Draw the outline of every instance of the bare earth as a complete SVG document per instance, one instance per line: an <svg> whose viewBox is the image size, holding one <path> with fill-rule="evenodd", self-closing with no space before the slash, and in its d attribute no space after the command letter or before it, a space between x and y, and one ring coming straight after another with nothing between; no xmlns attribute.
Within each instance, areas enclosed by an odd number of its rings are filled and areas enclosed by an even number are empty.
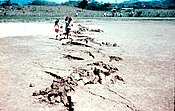
<svg viewBox="0 0 175 111"><path fill-rule="evenodd" d="M175 24L171 22L136 21L113 21L91 20L76 20L76 23L90 28L91 29L100 29L105 32L82 32L91 38L95 38L96 42L100 43L104 42L117 43L117 47L94 44L87 44L93 46L92 48L82 46L64 45L61 43L65 43L69 40L64 40L60 41L54 40L53 23L0 23L0 111L60 111L67 110L62 103L56 104L51 104L48 102L40 102L37 96L32 96L33 92L45 89L46 87L50 87L53 81L54 77L44 72L49 71L62 77L70 74L77 68L83 68L87 67L86 64L101 61L116 67L120 70L113 74L121 77L125 81L117 80L113 83L108 81L108 77L104 77L102 83L83 85L79 85L74 89L76 90L69 93L71 96L74 106L73 107L75 111L153 111L174 111L174 94L175 58ZM85 59L83 60L78 60L68 59L63 56L67 54L74 55ZM119 56L124 60L118 61L109 61L109 56ZM95 57L94 59L86 53L87 51L92 53ZM33 87L29 87L31 83Z"/></svg>

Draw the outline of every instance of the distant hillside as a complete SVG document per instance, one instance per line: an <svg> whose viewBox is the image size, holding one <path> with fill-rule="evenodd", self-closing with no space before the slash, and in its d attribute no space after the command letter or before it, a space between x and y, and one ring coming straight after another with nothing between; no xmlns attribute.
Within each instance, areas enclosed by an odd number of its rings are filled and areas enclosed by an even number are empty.
<svg viewBox="0 0 175 111"><path fill-rule="evenodd" d="M101 11L83 10L82 12L82 9L75 7L61 5L55 6L39 6L30 5L26 6L8 6L4 7L0 6L0 17L61 17L70 16L75 17L76 13L78 12L79 15L77 16L82 17L102 17L106 12L106 16L110 17L112 13L113 12L107 11ZM121 14L125 17L175 17L175 12L174 10L170 10L166 9L167 10L161 9L135 9L134 12L132 12L125 10L121 11ZM120 12L116 12L114 16L118 16Z"/></svg>
<svg viewBox="0 0 175 111"><path fill-rule="evenodd" d="M9 0L9 1L11 2L8 2L10 4L3 4L6 5L11 5L15 4L22 5L28 5L32 3L38 3L39 5L58 5L58 2L54 2L50 0ZM7 2L8 0L1 0L0 1L0 5L4 3L7 3ZM42 3L43 4L41 4L41 3Z"/></svg>
<svg viewBox="0 0 175 111"><path fill-rule="evenodd" d="M43 17L58 17L71 16L75 16L77 11L79 14L79 16L84 17L91 17L104 15L102 14L105 12L101 11L97 11L83 10L82 12L82 9L75 7L66 6L62 5L56 6L40 6L30 5L28 6L7 6L4 8L0 7L1 11L0 16L27 16L41 17L45 16ZM5 12L5 15L4 14Z"/></svg>
<svg viewBox="0 0 175 111"><path fill-rule="evenodd" d="M20 5L27 4L30 2L34 1L32 0L10 0L10 3L16 3ZM5 0L0 0L0 4L5 2Z"/></svg>
<svg viewBox="0 0 175 111"><path fill-rule="evenodd" d="M12 3L25 4L29 4L27 3L34 1L32 0L11 0Z"/></svg>

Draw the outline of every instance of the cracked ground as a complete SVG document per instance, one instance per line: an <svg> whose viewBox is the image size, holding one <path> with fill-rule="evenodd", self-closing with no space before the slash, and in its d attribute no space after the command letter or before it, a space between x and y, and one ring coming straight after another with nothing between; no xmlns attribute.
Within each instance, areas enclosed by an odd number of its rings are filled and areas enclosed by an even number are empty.
<svg viewBox="0 0 175 111"><path fill-rule="evenodd" d="M173 111L174 107L174 88L175 56L174 31L175 33L174 23L169 22L135 21L102 21L93 20L86 22L86 20L80 20L77 22L91 28L99 28L105 32L100 33L92 32L84 33L87 35L94 38L100 43L104 42L120 44L118 47L99 46L98 44L89 44L94 46L92 48L80 46L62 45L66 40L60 41L53 40L48 38L55 36L52 34L45 34L52 25L53 24L37 23L36 24L30 23L19 23L19 25L9 24L3 23L0 27L5 33L7 29L1 26L8 26L10 25L13 30L9 35L0 35L0 88L0 110L5 111L51 111L58 110L62 111L67 110L63 104L54 105L46 102L41 102L38 100L39 96L32 96L34 91L44 90L52 84L54 77L49 74L45 73L45 71L51 72L60 76L68 76L73 72L75 68L84 68L87 64L102 61L107 64L111 64L119 69L114 73L125 80L123 81L117 80L113 83L109 82L110 78L104 77L105 81L101 83L84 85L81 84L76 87L75 91L69 93L68 95L72 97L73 107L75 111L139 111ZM24 31L29 30L28 35L18 32L16 36L15 31L18 31L18 26L21 31L23 26L29 27L33 27L36 29L42 25L50 27L42 27L43 33L36 32L32 33L32 29L25 28ZM118 56L122 58L122 61L109 61L109 56ZM71 57L80 57L85 60L74 60L65 58L64 55L74 55ZM94 58L89 53L85 53L90 51Z"/></svg>

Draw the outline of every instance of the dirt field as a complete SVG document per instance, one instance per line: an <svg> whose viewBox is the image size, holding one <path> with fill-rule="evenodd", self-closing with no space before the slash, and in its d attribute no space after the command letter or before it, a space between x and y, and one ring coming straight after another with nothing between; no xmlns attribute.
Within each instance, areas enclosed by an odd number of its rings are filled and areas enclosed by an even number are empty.
<svg viewBox="0 0 175 111"><path fill-rule="evenodd" d="M174 97L175 52L175 36L175 26L174 22L152 21L131 21L83 20L77 20L75 22L84 26L89 27L89 31L81 31L82 34L76 35L72 34L73 42L69 42L70 40L63 39L62 41L54 40L53 23L0 23L0 105L0 111L62 111L67 110L71 111L71 109L64 104L64 100L59 102L56 101L56 97L49 99L49 93L45 94L39 93L48 88L53 87L54 81L59 81L59 76L65 80L65 76L73 78L72 82L77 84L68 87L73 88L74 92L70 90L66 93L66 97L70 96L74 105L73 108L76 111L157 111L174 111ZM95 71L99 74L91 76L99 79L91 81L90 76L84 74L96 74ZM94 29L99 29L104 30L99 32L94 31ZM77 41L82 44L76 45ZM53 92L54 88L48 91ZM84 37L89 37L85 41ZM119 58L112 59L112 57L117 57Z"/></svg>

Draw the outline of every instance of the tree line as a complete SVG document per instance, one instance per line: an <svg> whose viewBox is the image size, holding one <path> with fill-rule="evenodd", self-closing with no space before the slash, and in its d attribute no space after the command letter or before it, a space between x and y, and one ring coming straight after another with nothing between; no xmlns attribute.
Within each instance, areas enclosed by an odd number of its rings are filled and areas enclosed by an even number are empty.
<svg viewBox="0 0 175 111"><path fill-rule="evenodd" d="M109 3L101 3L96 1L88 3L88 0L76 1L70 0L72 1L65 2L60 4L63 5L67 5L77 7L84 9L90 10L107 11L108 11L114 8L119 8L119 9L123 8L127 8L142 9L175 9L175 1L173 0L168 0L154 1L144 2L146 1L130 2L126 2L113 4ZM60 5L54 2L45 1L41 0L32 0L34 1L30 2L27 4L25 5L40 5L51 6L51 5L53 6ZM15 5L19 5L16 3L12 3L11 0L5 0L2 4L1 2L1 6L6 6Z"/></svg>

